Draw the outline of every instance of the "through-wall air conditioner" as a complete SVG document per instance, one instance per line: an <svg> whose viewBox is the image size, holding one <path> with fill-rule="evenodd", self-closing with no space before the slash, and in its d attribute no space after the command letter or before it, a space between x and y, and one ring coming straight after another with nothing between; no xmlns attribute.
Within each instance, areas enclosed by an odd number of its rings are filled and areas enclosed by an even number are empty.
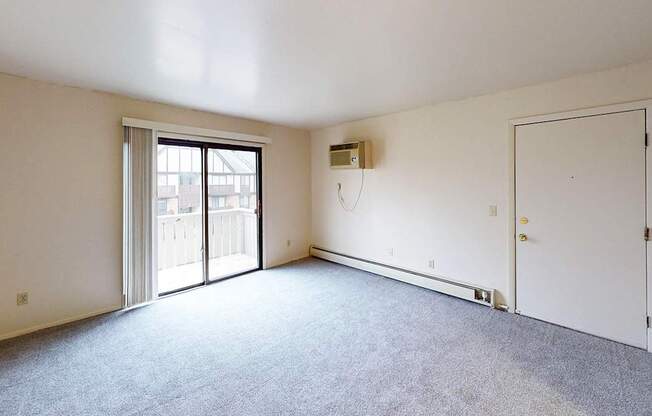
<svg viewBox="0 0 652 416"><path fill-rule="evenodd" d="M330 167L334 169L371 169L370 143L363 141L357 141L340 144L332 145L331 144L329 149L330 163Z"/></svg>

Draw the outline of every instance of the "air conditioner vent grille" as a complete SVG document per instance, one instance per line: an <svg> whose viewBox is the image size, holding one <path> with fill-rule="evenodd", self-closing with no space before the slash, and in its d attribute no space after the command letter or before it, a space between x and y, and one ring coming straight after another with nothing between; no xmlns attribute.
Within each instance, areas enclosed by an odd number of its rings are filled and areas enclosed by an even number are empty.
<svg viewBox="0 0 652 416"><path fill-rule="evenodd" d="M370 169L371 167L370 146L364 141L358 141L332 145L329 146L330 162L330 167L334 169Z"/></svg>
<svg viewBox="0 0 652 416"><path fill-rule="evenodd" d="M346 144L333 145L329 146L331 151L341 150L356 149L359 147L359 143L344 143Z"/></svg>

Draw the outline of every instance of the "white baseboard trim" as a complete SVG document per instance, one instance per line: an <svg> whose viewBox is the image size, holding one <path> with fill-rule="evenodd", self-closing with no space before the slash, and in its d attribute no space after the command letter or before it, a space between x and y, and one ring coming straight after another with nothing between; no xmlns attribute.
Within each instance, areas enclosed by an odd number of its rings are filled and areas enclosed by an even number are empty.
<svg viewBox="0 0 652 416"><path fill-rule="evenodd" d="M24 335L41 330L85 319L104 314L117 311L123 308L120 306L113 306L88 313L55 321L44 324L38 325L23 329L17 330L3 334L0 334L0 341Z"/></svg>
<svg viewBox="0 0 652 416"><path fill-rule="evenodd" d="M453 280L434 275L430 275L415 271L384 264L369 260L360 258L314 246L311 246L310 251L311 256L323 259L397 280L453 296L487 306L495 307L495 296L494 289L485 288L463 282Z"/></svg>
<svg viewBox="0 0 652 416"><path fill-rule="evenodd" d="M301 255L287 259L282 260L278 261L268 264L266 264L264 268L265 270L280 266L286 264L306 258L310 256L310 254L301 254Z"/></svg>

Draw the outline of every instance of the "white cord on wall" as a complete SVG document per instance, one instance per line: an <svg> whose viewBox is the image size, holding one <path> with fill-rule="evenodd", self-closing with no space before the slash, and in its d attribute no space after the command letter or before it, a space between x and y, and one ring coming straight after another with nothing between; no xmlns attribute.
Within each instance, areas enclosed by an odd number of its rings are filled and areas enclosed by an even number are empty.
<svg viewBox="0 0 652 416"><path fill-rule="evenodd" d="M350 208L347 207L341 192L341 187L342 189L341 183L337 183L338 191L338 200L343 209L348 212L353 212L356 208L361 197L362 192L364 187L364 169L360 169L361 171L361 182L359 190L353 206Z"/></svg>

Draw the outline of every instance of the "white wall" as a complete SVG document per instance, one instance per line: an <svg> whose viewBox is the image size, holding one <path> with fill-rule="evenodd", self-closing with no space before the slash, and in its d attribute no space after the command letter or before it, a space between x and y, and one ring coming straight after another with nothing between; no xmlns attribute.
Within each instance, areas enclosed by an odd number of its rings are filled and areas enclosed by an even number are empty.
<svg viewBox="0 0 652 416"><path fill-rule="evenodd" d="M81 89L66 87L0 74L0 271L0 338L46 324L118 307L121 303L122 263L122 138L121 117L125 116L214 129L234 131L271 137L274 143L265 147L265 265L274 266L306 255L310 238L310 211L309 136L306 132L258 122L179 108ZM16 307L16 292L29 291L29 305ZM293 240L289 248L285 243L288 239Z"/></svg>
<svg viewBox="0 0 652 416"><path fill-rule="evenodd" d="M650 98L652 94L652 61L608 71L580 76L549 83L347 123L311 132L312 192L312 231L313 243L324 248L497 289L502 297L507 294L510 276L509 234L510 164L510 135L508 119ZM365 172L365 189L357 210L353 213L344 212L337 203L336 182L342 182L345 196L351 202L359 186L360 171L330 170L328 166L328 144L342 142L346 137L372 140L375 168ZM488 216L488 205L498 205L498 217ZM426 267L430 258L436 260L436 270ZM394 256L387 255L390 248L394 248Z"/></svg>

